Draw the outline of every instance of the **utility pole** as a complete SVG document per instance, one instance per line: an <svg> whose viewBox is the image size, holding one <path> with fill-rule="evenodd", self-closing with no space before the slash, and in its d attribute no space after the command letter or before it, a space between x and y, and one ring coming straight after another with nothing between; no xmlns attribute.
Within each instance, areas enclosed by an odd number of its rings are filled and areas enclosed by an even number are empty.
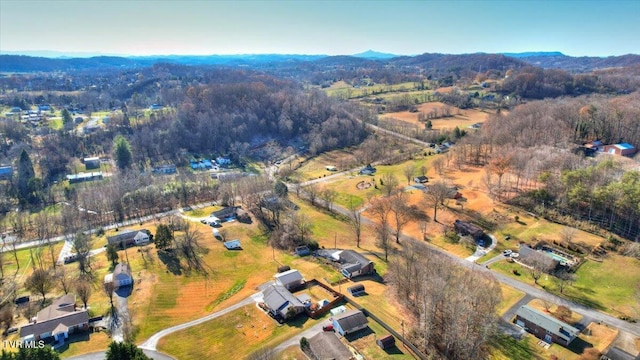
<svg viewBox="0 0 640 360"><path fill-rule="evenodd" d="M337 249L337 233L334 233L334 248Z"/></svg>

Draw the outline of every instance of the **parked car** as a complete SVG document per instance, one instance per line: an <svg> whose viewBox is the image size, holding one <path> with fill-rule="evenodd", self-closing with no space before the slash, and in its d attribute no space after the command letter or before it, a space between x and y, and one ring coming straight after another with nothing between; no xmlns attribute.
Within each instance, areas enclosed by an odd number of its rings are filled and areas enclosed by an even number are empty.
<svg viewBox="0 0 640 360"><path fill-rule="evenodd" d="M322 330L325 331L333 331L334 329L334 328L332 324L328 324L328 325L323 326Z"/></svg>
<svg viewBox="0 0 640 360"><path fill-rule="evenodd" d="M509 256L512 254L512 250L508 249L503 251L503 255L508 257Z"/></svg>

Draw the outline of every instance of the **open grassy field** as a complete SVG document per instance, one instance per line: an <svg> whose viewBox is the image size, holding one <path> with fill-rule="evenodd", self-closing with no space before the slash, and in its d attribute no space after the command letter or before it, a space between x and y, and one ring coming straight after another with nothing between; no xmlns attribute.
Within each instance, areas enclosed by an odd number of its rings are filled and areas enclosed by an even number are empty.
<svg viewBox="0 0 640 360"><path fill-rule="evenodd" d="M431 102L421 104L417 106L418 112L400 111L402 112L389 112L381 116L381 120L390 119L400 120L411 124L423 126L423 123L418 120L418 117L421 112L428 113L435 110L442 114L443 109L448 108L452 117L437 119L431 119L433 130L447 129L451 130L457 126L462 130L475 123L482 123L486 121L491 114L495 114L495 110L464 109L464 110L438 102Z"/></svg>
<svg viewBox="0 0 640 360"><path fill-rule="evenodd" d="M304 316L299 316L286 324L280 325L256 306L252 304L210 321L179 332L163 339L159 342L158 349L180 359L241 359L262 347L274 346L294 335L326 319L328 315L323 318L314 320Z"/></svg>
<svg viewBox="0 0 640 360"><path fill-rule="evenodd" d="M498 306L497 311L498 315L502 316L503 314L519 301L525 296L525 293L507 285L501 283L500 285L501 289L501 293L502 299Z"/></svg>
<svg viewBox="0 0 640 360"><path fill-rule="evenodd" d="M638 306L633 299L634 284L640 283L640 262L635 259L616 255L612 255L601 262L587 260L576 272L577 279L574 284L565 288L563 294L559 294L559 289L552 281L550 275L544 275L538 282L546 290L575 302L580 303L611 314L615 316L623 315L634 316L634 306ZM502 261L491 265L491 268L533 286L534 282L528 270L516 263L509 263ZM522 275L518 276L513 274L513 270L517 270Z"/></svg>
<svg viewBox="0 0 640 360"><path fill-rule="evenodd" d="M359 353L363 355L365 359L414 359L414 357L407 348L404 347L401 342L396 341L396 347L386 350L386 351L379 348L376 344L376 339L388 335L388 333L382 326L370 319L369 320L369 330L361 330L362 335L358 338L351 341L349 345L356 349Z"/></svg>
<svg viewBox="0 0 640 360"><path fill-rule="evenodd" d="M376 84L372 86L366 86L354 87L342 81L338 81L327 88L323 89L327 94L327 95L347 99L352 99L372 95L378 95L383 93L398 92L403 92L415 90L418 83L410 82L389 85L385 84Z"/></svg>

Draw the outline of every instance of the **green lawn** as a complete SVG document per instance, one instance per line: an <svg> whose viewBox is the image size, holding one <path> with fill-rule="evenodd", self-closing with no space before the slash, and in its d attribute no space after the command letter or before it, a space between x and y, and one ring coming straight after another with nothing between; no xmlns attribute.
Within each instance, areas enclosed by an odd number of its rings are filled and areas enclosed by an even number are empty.
<svg viewBox="0 0 640 360"><path fill-rule="evenodd" d="M599 262L588 260L576 272L577 279L573 285L565 288L564 293L560 294L558 287L554 284L550 275L543 275L538 283L548 291L578 303L618 316L622 314L633 316L634 312L633 307L638 305L634 302L633 293L635 284L640 283L640 261L632 258L612 255L603 262ZM508 263L504 260L491 265L492 269L534 286L534 282L529 270L516 263ZM517 270L521 276L513 275L513 270Z"/></svg>
<svg viewBox="0 0 640 360"><path fill-rule="evenodd" d="M299 316L293 320L283 325L279 325L270 317L252 304L200 325L195 326L161 339L158 349L180 359L240 359L245 357L261 347L272 347L302 331L326 319L328 315L318 320L314 320L303 316Z"/></svg>

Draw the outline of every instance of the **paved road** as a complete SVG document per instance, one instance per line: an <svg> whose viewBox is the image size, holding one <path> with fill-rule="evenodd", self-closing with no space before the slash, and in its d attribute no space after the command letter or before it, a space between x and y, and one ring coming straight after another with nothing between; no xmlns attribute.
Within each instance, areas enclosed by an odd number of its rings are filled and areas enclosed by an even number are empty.
<svg viewBox="0 0 640 360"><path fill-rule="evenodd" d="M378 126L369 123L365 123L366 127L367 127L376 131L382 132L392 136L394 136L404 140L412 142L425 147L428 147L432 144L407 136L406 136L390 130L384 129Z"/></svg>
<svg viewBox="0 0 640 360"><path fill-rule="evenodd" d="M90 353L67 358L65 359L72 360L104 360L106 357L106 351L100 351L98 352ZM149 357L155 360L175 360L174 358L166 354L156 351L149 350L143 349L143 352Z"/></svg>
<svg viewBox="0 0 640 360"><path fill-rule="evenodd" d="M260 294L255 294L229 307L208 315L204 317L165 329L153 335L139 346L140 348L148 350L156 350L159 340L163 337L173 333L205 322L211 320L245 306L255 302L255 298Z"/></svg>
<svg viewBox="0 0 640 360"><path fill-rule="evenodd" d="M273 353L277 354L291 346L295 346L299 345L300 339L303 337L310 338L323 331L322 328L324 325L328 324L328 321L324 321L319 323L304 331L296 335L281 343L273 349Z"/></svg>
<svg viewBox="0 0 640 360"><path fill-rule="evenodd" d="M536 298L546 298L558 305L563 305L568 307L573 311L593 321L599 321L618 328L623 331L631 333L636 336L640 336L640 325L627 322L612 316L577 303L570 301L547 292L540 288L529 285L497 272L492 271L491 269L466 260L458 257L428 243L402 233L401 241L411 241L427 245L433 250L448 257L453 261L464 267L476 272L480 272L490 274L498 281L512 287ZM349 217L349 211L343 207L333 203L332 209L336 212ZM362 221L363 226L371 226L375 223L363 216ZM300 191L301 196L306 196L305 191ZM320 203L323 199L315 199Z"/></svg>

